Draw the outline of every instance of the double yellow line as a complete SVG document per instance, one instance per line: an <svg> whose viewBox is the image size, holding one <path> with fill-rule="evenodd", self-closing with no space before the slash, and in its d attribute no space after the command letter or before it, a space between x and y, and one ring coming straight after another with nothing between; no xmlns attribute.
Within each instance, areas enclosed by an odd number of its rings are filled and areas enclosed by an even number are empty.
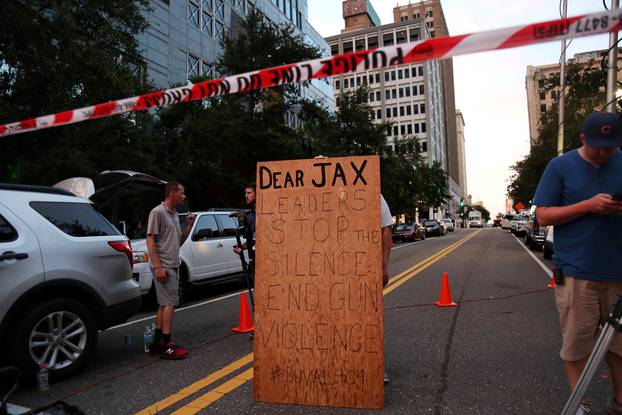
<svg viewBox="0 0 622 415"><path fill-rule="evenodd" d="M136 413L136 415L153 415L171 406L247 365L253 361L253 353L248 354L217 371L170 396ZM228 393L236 389L253 378L253 369L252 367L204 394L172 413L172 415L194 415ZM389 283L383 291L383 296L385 296L409 280L422 271L443 258L483 230L480 229L409 268L390 279Z"/></svg>

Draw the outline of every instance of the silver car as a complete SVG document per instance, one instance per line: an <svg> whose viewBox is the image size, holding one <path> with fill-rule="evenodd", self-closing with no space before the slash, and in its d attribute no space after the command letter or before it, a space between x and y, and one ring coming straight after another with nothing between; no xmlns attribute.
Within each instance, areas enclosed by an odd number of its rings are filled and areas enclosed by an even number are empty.
<svg viewBox="0 0 622 415"><path fill-rule="evenodd" d="M25 380L33 380L40 364L44 364L49 370L52 381L65 378L84 368L96 347L98 331L123 322L138 311L141 299L139 286L132 278L132 251L128 239L93 208L90 201L73 195L65 190L43 187L0 184L0 334L2 354L8 362L20 367Z"/></svg>
<svg viewBox="0 0 622 415"><path fill-rule="evenodd" d="M182 263L180 267L180 304L183 300L185 291L193 286L224 281L239 280L243 278L240 256L231 249L237 244L235 231L238 226L237 218L231 216L232 211L204 211L195 213L196 219L189 236L181 247L180 252L180 258ZM145 238L131 241L134 249L134 266L133 271L134 279L140 284L142 293L154 295L152 274L149 268ZM179 214L182 230L185 226L185 214Z"/></svg>

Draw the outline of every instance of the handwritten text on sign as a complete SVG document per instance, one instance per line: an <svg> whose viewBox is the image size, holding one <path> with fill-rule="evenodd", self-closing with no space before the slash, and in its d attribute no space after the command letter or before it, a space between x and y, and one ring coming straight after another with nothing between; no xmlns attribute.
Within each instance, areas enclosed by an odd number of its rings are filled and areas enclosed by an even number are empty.
<svg viewBox="0 0 622 415"><path fill-rule="evenodd" d="M304 160L263 163L258 164L256 283L254 396L256 400L269 402L368 408L383 408L383 319L379 170L378 156Z"/></svg>

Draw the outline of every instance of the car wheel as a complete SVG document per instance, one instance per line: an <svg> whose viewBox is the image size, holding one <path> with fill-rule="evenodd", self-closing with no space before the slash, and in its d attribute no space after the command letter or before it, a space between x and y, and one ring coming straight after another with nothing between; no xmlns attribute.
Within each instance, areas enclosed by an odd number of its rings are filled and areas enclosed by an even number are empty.
<svg viewBox="0 0 622 415"><path fill-rule="evenodd" d="M96 347L98 334L96 321L90 309L82 303L76 300L68 298L55 298L49 300L45 300L33 308L25 311L15 326L15 336L11 346L11 353L15 362L22 372L23 378L28 382L33 382L40 363L44 363L49 371L50 380L54 381L67 378L82 370L85 366L94 352Z"/></svg>

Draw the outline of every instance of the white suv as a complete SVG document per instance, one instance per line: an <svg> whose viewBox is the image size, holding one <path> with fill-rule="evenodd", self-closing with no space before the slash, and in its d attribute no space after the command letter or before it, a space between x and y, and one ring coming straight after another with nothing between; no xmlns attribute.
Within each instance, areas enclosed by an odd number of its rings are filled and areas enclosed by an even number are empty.
<svg viewBox="0 0 622 415"><path fill-rule="evenodd" d="M240 257L232 249L237 243L235 232L239 225L236 217L229 216L235 211L206 211L202 212L195 212L196 219L189 236L180 249L181 264L180 269L180 304L183 300L184 291L194 285L234 280L243 278L243 271ZM140 285L143 294L153 293L153 279L148 263L148 255L145 239L131 240L134 250L134 265L133 272L134 278ZM185 228L186 214L179 214L181 229Z"/></svg>
<svg viewBox="0 0 622 415"><path fill-rule="evenodd" d="M19 366L26 381L32 381L41 363L46 365L53 380L68 377L84 367L95 350L99 330L124 322L140 309L140 288L132 278L132 252L128 239L91 206L91 202L64 190L45 187L0 184L0 340L2 361Z"/></svg>

